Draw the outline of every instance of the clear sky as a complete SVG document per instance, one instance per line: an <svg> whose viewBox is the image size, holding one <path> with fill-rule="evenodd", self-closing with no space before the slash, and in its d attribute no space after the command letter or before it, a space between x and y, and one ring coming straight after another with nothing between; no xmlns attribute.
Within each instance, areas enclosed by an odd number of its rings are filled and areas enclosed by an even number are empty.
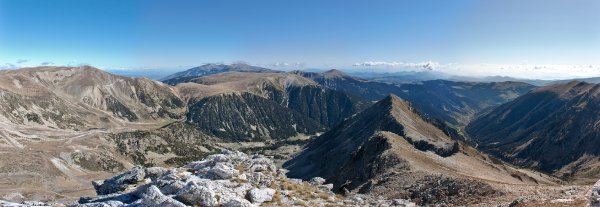
<svg viewBox="0 0 600 207"><path fill-rule="evenodd" d="M457 0L453 1L413 0L409 1L397 0L338 0L274 0L270 1L230 0L138 0L0 0L0 64L4 67L29 65L65 65L88 64L104 68L173 68L193 66L205 63L245 61L254 65L325 68L392 68L443 69L495 74L502 68L515 67L581 67L600 72L600 1L594 0Z"/></svg>

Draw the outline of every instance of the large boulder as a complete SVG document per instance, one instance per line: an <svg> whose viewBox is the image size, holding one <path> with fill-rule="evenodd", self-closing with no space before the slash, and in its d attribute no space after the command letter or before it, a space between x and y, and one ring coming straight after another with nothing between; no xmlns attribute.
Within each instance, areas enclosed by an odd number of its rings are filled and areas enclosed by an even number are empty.
<svg viewBox="0 0 600 207"><path fill-rule="evenodd" d="M144 180L145 176L145 172L144 168L140 166L137 166L125 172L110 179L102 181L96 181L92 182L97 194L100 195L105 195L120 192L126 190L129 185L135 184L139 182Z"/></svg>
<svg viewBox="0 0 600 207"><path fill-rule="evenodd" d="M239 174L238 170L235 169L230 165L223 163L217 163L209 170L208 171L209 175L216 179L228 179L233 177Z"/></svg>
<svg viewBox="0 0 600 207"><path fill-rule="evenodd" d="M202 206L216 206L218 203L215 197L215 193L210 189L203 186L200 186L193 182L191 182L178 192L177 193L175 198L189 205Z"/></svg>
<svg viewBox="0 0 600 207"><path fill-rule="evenodd" d="M254 188L248 192L248 196L247 196L252 203L259 204L264 203L262 202L267 202L272 200L274 195L276 191L274 189L268 188L264 188L260 189L258 188Z"/></svg>
<svg viewBox="0 0 600 207"><path fill-rule="evenodd" d="M186 205L168 196L166 196L155 186L151 186L146 189L144 193L141 194L139 202L142 206L149 207L186 207Z"/></svg>

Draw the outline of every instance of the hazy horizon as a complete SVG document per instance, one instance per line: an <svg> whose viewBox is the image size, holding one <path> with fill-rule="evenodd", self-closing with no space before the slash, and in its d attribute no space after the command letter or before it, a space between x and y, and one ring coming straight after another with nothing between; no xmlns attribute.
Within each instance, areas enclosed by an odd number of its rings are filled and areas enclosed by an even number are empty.
<svg viewBox="0 0 600 207"><path fill-rule="evenodd" d="M220 2L210 1L78 1L52 0L40 2L0 0L0 69L45 65L79 65L86 64L105 69L159 69L174 72L207 63L224 63L245 62L252 65L283 70L315 68L328 69L362 70L371 72L432 71L462 76L505 76L534 79L562 79L600 76L600 12L600 2L591 0L565 1L471 1L465 0L449 2L429 1L393 1L389 2L337 1L285 1L261 1L257 2L237 1Z"/></svg>

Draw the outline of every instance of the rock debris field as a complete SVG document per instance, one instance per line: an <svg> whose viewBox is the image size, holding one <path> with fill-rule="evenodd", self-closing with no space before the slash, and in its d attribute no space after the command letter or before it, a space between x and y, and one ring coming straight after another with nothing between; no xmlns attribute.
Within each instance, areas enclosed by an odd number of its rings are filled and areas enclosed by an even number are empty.
<svg viewBox="0 0 600 207"><path fill-rule="evenodd" d="M0 202L2 206L56 206L101 207L140 206L156 207L160 206L171 207L200 206L246 207L257 206L415 206L415 204L403 199L389 200L358 194L344 197L331 192L332 184L326 184L323 178L317 177L304 181L297 179L287 178L283 169L277 169L270 158L260 155L247 155L243 153L224 150L219 154L211 155L202 160L189 163L181 167L169 169L158 167L152 167L146 168L137 166L121 174L106 180L92 182L98 195L94 197L83 197L79 199L78 204L48 204L36 202L24 202L20 204L5 202Z"/></svg>

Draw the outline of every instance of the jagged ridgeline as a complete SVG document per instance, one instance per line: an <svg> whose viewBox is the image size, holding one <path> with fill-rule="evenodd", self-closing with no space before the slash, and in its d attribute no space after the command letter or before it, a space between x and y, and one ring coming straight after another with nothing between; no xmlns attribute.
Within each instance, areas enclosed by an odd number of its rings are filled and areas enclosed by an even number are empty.
<svg viewBox="0 0 600 207"><path fill-rule="evenodd" d="M414 200L421 204L428 204L444 202L459 205L474 203L486 197L500 195L500 191L488 184L489 181L526 184L531 183L553 183L552 179L516 169L495 160L460 142L461 138L452 128L444 127L441 123L426 119L410 104L394 95L390 95L357 115L348 119L308 144L300 154L284 164L284 167L290 170L287 176L304 179L319 176L334 184L334 192L354 192L379 195L389 198L401 198Z"/></svg>

